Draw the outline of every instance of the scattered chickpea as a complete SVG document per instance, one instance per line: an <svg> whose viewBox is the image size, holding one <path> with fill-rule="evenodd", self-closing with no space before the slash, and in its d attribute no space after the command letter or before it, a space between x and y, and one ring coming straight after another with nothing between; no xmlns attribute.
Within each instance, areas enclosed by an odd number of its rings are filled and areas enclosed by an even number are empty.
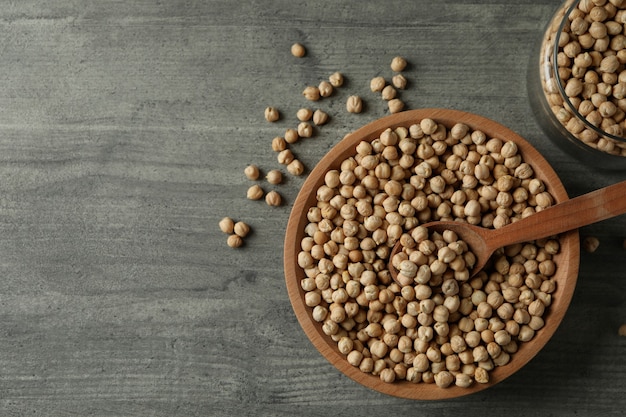
<svg viewBox="0 0 626 417"><path fill-rule="evenodd" d="M305 138L309 138L314 135L313 134L313 128L309 122L300 122L297 128L297 133L299 137Z"/></svg>
<svg viewBox="0 0 626 417"><path fill-rule="evenodd" d="M264 114L265 118L268 122L274 122L280 119L280 112L274 107L267 107L265 110Z"/></svg>
<svg viewBox="0 0 626 417"><path fill-rule="evenodd" d="M344 81L344 75L339 72L335 72L329 76L329 81L333 87L340 87L343 85Z"/></svg>
<svg viewBox="0 0 626 417"><path fill-rule="evenodd" d="M397 56L392 59L391 63L391 67L392 71L396 72L400 72L404 70L407 66L407 62L404 58L400 56Z"/></svg>
<svg viewBox="0 0 626 417"><path fill-rule="evenodd" d="M234 230L234 224L235 224L232 218L228 217L224 217L219 223L220 230L224 233L228 234L232 234Z"/></svg>
<svg viewBox="0 0 626 417"><path fill-rule="evenodd" d="M279 206L282 204L282 200L281 196L278 192L274 191L269 191L271 192L268 192L265 198L267 205L272 206Z"/></svg>
<svg viewBox="0 0 626 417"><path fill-rule="evenodd" d="M346 108L349 113L361 113L363 106L362 99L357 95L353 95L348 97L346 105Z"/></svg>
<svg viewBox="0 0 626 417"><path fill-rule="evenodd" d="M235 223L233 230L235 235L236 235L242 238L246 237L250 231L250 229L249 225L244 222L240 221Z"/></svg>
<svg viewBox="0 0 626 417"><path fill-rule="evenodd" d="M243 244L243 239L239 236L235 234L231 234L227 239L227 245L232 248L237 248L242 246Z"/></svg>
<svg viewBox="0 0 626 417"><path fill-rule="evenodd" d="M333 85L328 81L323 81L319 84L318 88L321 97L327 97L331 96L334 90Z"/></svg>
<svg viewBox="0 0 626 417"><path fill-rule="evenodd" d="M287 148L279 152L277 158L278 162L283 165L287 165L292 162L295 158L291 150Z"/></svg>
<svg viewBox="0 0 626 417"><path fill-rule="evenodd" d="M304 172L304 166L302 162L296 159L295 159L287 165L287 169L289 173L293 175L298 176L302 175Z"/></svg>
<svg viewBox="0 0 626 417"><path fill-rule="evenodd" d="M408 83L406 78L401 74L397 74L392 77L392 84L395 88L400 89L402 90L406 88Z"/></svg>
<svg viewBox="0 0 626 417"><path fill-rule="evenodd" d="M297 129L294 129L290 128L285 131L284 138L287 144L293 144L297 142L300 138L300 136Z"/></svg>
<svg viewBox="0 0 626 417"><path fill-rule="evenodd" d="M387 101L395 98L397 94L397 90L391 85L386 85L383 89L381 93L381 97L385 100Z"/></svg>
<svg viewBox="0 0 626 417"><path fill-rule="evenodd" d="M583 243L582 245L584 250L589 253L594 253L598 248L600 244L600 242L598 238L592 236L588 236L583 239Z"/></svg>
<svg viewBox="0 0 626 417"><path fill-rule="evenodd" d="M306 54L306 50L305 48L302 44L298 43L294 43L291 47L291 52L294 57L296 57L300 58L305 56Z"/></svg>
<svg viewBox="0 0 626 417"><path fill-rule="evenodd" d="M247 198L250 200L258 200L262 198L264 194L264 192L260 185L256 184L248 188L247 193Z"/></svg>
<svg viewBox="0 0 626 417"><path fill-rule="evenodd" d="M271 184L276 185L281 183L282 181L282 174L280 170L275 169L269 171L266 176L266 180Z"/></svg>
<svg viewBox="0 0 626 417"><path fill-rule="evenodd" d="M308 121L312 118L313 114L312 110L308 108L302 108L297 111L296 116L298 120L304 122L304 121Z"/></svg>
<svg viewBox="0 0 626 417"><path fill-rule="evenodd" d="M303 94L306 99L312 101L317 101L319 100L321 96L319 88L314 86L309 86L304 89L302 94Z"/></svg>
<svg viewBox="0 0 626 417"><path fill-rule="evenodd" d="M403 110L405 105L403 101L399 99L395 98L388 101L388 106L390 113L397 113Z"/></svg>
<svg viewBox="0 0 626 417"><path fill-rule="evenodd" d="M257 180L259 177L260 173L259 169L256 165L252 164L250 165L249 165L244 169L244 173L246 177L250 180Z"/></svg>
<svg viewBox="0 0 626 417"><path fill-rule="evenodd" d="M327 123L329 118L328 114L323 111L319 109L317 109L313 114L313 123L318 126L319 126L323 125Z"/></svg>
<svg viewBox="0 0 626 417"><path fill-rule="evenodd" d="M379 76L373 78L370 82L370 88L372 92L382 92L386 85L386 82L384 78L385 77Z"/></svg>
<svg viewBox="0 0 626 417"><path fill-rule="evenodd" d="M287 147L287 143L284 137L278 137L280 136L273 138L271 146L273 151L276 152L280 152L284 151Z"/></svg>

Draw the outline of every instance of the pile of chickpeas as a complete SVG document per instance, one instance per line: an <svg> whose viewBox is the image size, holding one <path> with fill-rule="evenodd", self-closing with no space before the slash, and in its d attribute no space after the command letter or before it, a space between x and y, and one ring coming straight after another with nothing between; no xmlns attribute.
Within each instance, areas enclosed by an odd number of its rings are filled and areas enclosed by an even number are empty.
<svg viewBox="0 0 626 417"><path fill-rule="evenodd" d="M568 2L556 17L546 34L542 55L546 56L553 53L554 43L558 41L556 60L558 72L547 75L541 72L543 86L548 103L559 122L575 137L588 146L609 154L626 156L626 142L615 140L611 137L626 138L626 0L581 0L568 16L564 15L573 2ZM577 117L565 100L569 101L581 118ZM559 33L560 18L564 18L564 25ZM562 95L558 86L560 82L565 95ZM584 123L583 119L589 124L593 129Z"/></svg>
<svg viewBox="0 0 626 417"><path fill-rule="evenodd" d="M342 161L340 168L326 172L323 184L316 191L316 203L308 208L306 225L297 261L303 272L301 283L305 302L314 318L351 365L386 382L433 383L440 387L456 386L469 387L475 383L489 383L491 369L508 364L521 344L531 340L544 325L544 312L550 307L555 286L554 274L557 268L553 258L560 250L559 239L549 238L502 248L495 253L484 270L471 278L469 271L475 259L468 247L451 231L431 234L421 224L437 220L454 220L492 228L499 228L551 206L554 200L542 180L535 177L532 166L524 161L515 143L487 137L484 133L459 123L448 129L433 119L423 119L408 127L389 128L371 142L363 141L356 146L354 155ZM391 278L388 262L393 262L403 279L400 284ZM392 249L399 240L404 249L390 260Z"/></svg>

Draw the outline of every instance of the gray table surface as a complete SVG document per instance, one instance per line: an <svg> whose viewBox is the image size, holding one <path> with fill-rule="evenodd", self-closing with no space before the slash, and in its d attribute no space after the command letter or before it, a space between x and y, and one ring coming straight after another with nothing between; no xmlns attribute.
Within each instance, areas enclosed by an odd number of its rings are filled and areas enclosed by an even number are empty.
<svg viewBox="0 0 626 417"><path fill-rule="evenodd" d="M276 208L246 200L245 166L254 162L264 171L279 167L269 141L296 124L295 111L304 106L324 108L332 118L316 137L293 147L309 170L347 132L386 114L382 101L368 90L371 77L390 75L389 62L395 54L407 57L409 88L401 94L409 108L444 107L474 112L503 123L532 142L554 166L572 197L623 179L624 172L605 172L580 164L548 141L533 117L526 88L527 62L551 13L560 4L557 0L317 1L135 0L125 1L0 1L0 274L0 416L244 416L277 415L564 416L623 415L626 405L626 339L617 335L617 327L626 321L626 265L622 243L626 233L626 218L617 218L583 228L581 234L598 236L602 244L595 254L583 253L577 290L562 326L542 352L515 376L484 392L454 400L435 402L405 401L370 391L342 375L315 350L295 319L284 284L282 261L283 239L291 205L305 177L288 176L284 184L273 187L283 195L285 204ZM347 84L333 96L311 106L300 94L305 85L316 84L335 71L344 72ZM229 249L217 223L224 215L247 222L254 229L242 249ZM349 94L361 94L367 109L359 115L345 113L344 102ZM262 111L271 104L282 110L282 121L267 124ZM294 41L305 44L309 54L301 60L289 55Z"/></svg>

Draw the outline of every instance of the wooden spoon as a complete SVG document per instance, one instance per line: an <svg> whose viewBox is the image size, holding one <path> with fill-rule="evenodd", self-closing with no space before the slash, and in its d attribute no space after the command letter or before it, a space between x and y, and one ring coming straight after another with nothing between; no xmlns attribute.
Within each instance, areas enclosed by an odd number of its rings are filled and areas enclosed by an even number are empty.
<svg viewBox="0 0 626 417"><path fill-rule="evenodd" d="M510 245L552 236L626 213L626 180L622 182L585 194L550 207L518 221L509 224L499 229L489 229L460 222L452 221L437 221L423 224L429 231L441 233L446 230L452 230L457 234L459 239L465 242L476 257L476 261L471 271L472 277L483 268L495 250ZM398 272L391 262L394 255L403 250L402 245L398 241L392 250L388 267L393 278L398 283Z"/></svg>

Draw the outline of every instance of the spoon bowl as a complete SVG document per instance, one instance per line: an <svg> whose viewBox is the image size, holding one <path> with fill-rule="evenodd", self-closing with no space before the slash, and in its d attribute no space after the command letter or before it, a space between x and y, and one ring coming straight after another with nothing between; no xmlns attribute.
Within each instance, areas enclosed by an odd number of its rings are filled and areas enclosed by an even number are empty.
<svg viewBox="0 0 626 417"><path fill-rule="evenodd" d="M547 208L535 214L507 225L499 229L489 229L465 223L452 221L438 221L427 223L421 226L428 229L430 233L434 232L443 233L446 229L455 232L459 239L466 243L476 258L476 262L471 267L470 276L476 275L487 263L495 250L510 245L552 236L600 221L626 213L626 180L577 197ZM399 240L394 246L391 252L388 265L392 278L401 285L405 284L398 277L398 272L391 261L395 255L403 250L402 244Z"/></svg>
<svg viewBox="0 0 626 417"><path fill-rule="evenodd" d="M452 231L457 235L458 239L466 243L470 251L475 255L476 261L473 265L468 265L470 269L470 277L474 276L485 267L491 255L496 248L491 248L488 243L490 229L455 221L433 221L419 226L428 229L429 236L433 233L437 233L442 234L446 231ZM412 279L407 281L406 277L402 278L392 261L396 255L404 250L403 244L399 240L394 246L389 256L388 269L393 280L402 286L409 285L414 285Z"/></svg>

